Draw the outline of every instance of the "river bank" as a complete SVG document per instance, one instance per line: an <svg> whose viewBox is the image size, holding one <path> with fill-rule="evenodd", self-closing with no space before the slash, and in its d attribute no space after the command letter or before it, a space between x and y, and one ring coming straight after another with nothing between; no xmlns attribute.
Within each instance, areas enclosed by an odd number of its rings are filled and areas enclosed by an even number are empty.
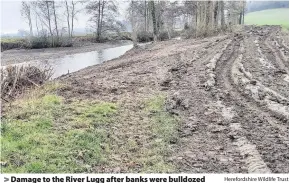
<svg viewBox="0 0 289 183"><path fill-rule="evenodd" d="M98 65L89 66L74 73L67 74L35 90L4 108L3 117L3 143L1 161L6 163L3 172L18 173L162 173L271 173L288 173L289 117L288 98L289 82L283 79L289 75L288 48L289 42L279 32L281 27L266 26L262 27L248 27L241 33L235 33L200 39L174 40L154 43L144 48L131 49L121 56Z"/></svg>

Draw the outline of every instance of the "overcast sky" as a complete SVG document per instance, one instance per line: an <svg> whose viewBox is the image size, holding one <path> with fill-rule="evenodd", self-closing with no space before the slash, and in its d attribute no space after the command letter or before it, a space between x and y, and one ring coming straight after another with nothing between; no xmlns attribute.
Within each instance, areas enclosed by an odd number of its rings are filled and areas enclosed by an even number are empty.
<svg viewBox="0 0 289 183"><path fill-rule="evenodd" d="M1 32L2 34L9 33L15 33L20 29L29 30L28 24L27 24L25 19L21 17L20 8L21 10L21 1L12 0L0 0L1 2ZM88 15L83 12L83 13L79 14L78 19L78 20L75 24L75 28L86 28L87 26L87 22L89 18L89 15ZM118 1L119 5L120 12L122 17L125 18L125 10L127 6L127 2L122 1Z"/></svg>

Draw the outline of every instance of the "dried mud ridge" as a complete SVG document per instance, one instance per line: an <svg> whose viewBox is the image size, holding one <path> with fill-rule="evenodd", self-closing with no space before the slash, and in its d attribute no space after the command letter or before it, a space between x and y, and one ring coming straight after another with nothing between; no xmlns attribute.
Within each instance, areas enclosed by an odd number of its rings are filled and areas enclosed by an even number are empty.
<svg viewBox="0 0 289 183"><path fill-rule="evenodd" d="M70 86L59 92L67 98L91 98L110 101L119 102L128 109L132 109L129 115L134 116L123 120L123 124L129 119L130 125L141 124L141 118L137 117L140 99L149 97L159 93L164 93L168 96L166 102L166 110L181 117L181 123L179 127L179 139L177 143L172 145L174 152L166 159L176 166L178 172L209 173L289 173L289 48L288 35L283 35L279 26L270 26L256 27L250 26L245 28L243 32L197 40L168 41L155 44L145 49L132 50L120 58L110 61L98 66L88 68L71 75L59 79Z"/></svg>

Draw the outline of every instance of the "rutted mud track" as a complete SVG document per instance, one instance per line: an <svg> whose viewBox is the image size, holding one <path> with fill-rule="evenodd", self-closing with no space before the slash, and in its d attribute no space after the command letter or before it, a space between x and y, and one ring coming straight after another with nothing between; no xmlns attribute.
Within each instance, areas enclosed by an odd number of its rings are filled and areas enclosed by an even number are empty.
<svg viewBox="0 0 289 183"><path fill-rule="evenodd" d="M178 115L181 119L181 123L179 127L179 139L177 143L172 145L174 153L167 157L167 161L173 163L179 172L236 173L289 173L289 44L288 40L284 39L279 27L268 26L266 27L246 27L243 32L199 40L168 41L155 44L145 49L132 50L122 57L98 66L90 67L73 74L59 79L70 86L59 92L66 98L93 98L109 101L118 102L128 109L132 109L122 123L129 122L130 125L141 125L143 118L137 117L140 106L139 100L160 93L167 94L166 108L170 113Z"/></svg>

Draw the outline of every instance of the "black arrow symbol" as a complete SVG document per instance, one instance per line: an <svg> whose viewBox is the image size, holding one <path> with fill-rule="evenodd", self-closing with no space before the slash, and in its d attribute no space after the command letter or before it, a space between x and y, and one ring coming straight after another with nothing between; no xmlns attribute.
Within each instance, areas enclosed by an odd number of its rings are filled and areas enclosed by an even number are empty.
<svg viewBox="0 0 289 183"><path fill-rule="evenodd" d="M8 182L9 180L9 178L4 177L4 182Z"/></svg>

